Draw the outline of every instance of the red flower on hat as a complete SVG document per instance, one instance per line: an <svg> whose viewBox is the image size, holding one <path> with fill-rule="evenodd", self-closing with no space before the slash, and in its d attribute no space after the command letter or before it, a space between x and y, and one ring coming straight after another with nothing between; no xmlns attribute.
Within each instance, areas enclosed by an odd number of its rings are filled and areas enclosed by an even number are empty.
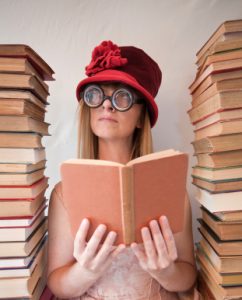
<svg viewBox="0 0 242 300"><path fill-rule="evenodd" d="M102 71L106 69L111 69L119 67L124 65L128 62L127 58L122 58L121 55L119 47L115 44L112 43L112 41L103 41L99 46L95 47L92 53L92 59L89 65L85 68L87 76L91 76L98 72Z"/></svg>

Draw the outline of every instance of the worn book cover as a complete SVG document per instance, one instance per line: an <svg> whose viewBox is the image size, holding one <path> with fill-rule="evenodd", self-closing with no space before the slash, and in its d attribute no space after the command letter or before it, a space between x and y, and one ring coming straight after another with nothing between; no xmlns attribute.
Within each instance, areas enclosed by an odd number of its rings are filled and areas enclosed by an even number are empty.
<svg viewBox="0 0 242 300"><path fill-rule="evenodd" d="M89 233L91 234L98 224L102 223L106 224L109 230L115 230L118 234L117 243L124 242L128 244L134 241L141 242L140 230L142 226L147 226L149 221L153 219L157 219L162 215L166 215L170 223L173 232L177 232L181 231L183 227L184 209L184 203L186 191L186 179L188 158L186 154L171 150L167 150L147 155L133 160L125 165L108 161L81 159L68 160L61 165L62 188L63 194L63 201L69 215L73 236L76 233L83 218L89 218L91 222L92 227Z"/></svg>

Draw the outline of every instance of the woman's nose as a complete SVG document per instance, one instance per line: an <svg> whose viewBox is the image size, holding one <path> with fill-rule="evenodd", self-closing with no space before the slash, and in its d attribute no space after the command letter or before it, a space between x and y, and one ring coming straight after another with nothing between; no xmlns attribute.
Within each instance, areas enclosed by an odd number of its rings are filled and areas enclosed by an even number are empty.
<svg viewBox="0 0 242 300"><path fill-rule="evenodd" d="M109 110L110 111L114 111L114 108L112 106L111 99L107 98L108 99L105 99L102 105L103 109Z"/></svg>

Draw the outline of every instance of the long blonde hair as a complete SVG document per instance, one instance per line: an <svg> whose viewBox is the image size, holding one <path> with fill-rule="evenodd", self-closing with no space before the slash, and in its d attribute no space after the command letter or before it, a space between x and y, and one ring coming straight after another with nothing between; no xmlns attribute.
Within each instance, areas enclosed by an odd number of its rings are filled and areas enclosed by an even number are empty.
<svg viewBox="0 0 242 300"><path fill-rule="evenodd" d="M98 136L94 135L91 129L90 122L90 109L81 99L79 102L77 116L78 114L78 133L77 156L79 158L98 159ZM149 115L145 105L142 111L141 120L142 127L135 129L133 137L133 147L130 159L133 159L153 152L153 146L151 130Z"/></svg>

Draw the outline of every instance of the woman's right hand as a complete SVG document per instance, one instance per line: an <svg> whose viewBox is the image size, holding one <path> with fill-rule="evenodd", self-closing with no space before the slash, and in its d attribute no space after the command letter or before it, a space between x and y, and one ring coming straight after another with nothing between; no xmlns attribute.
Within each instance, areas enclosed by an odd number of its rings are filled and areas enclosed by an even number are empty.
<svg viewBox="0 0 242 300"><path fill-rule="evenodd" d="M83 219L77 232L74 242L74 251L73 255L76 260L84 273L85 279L96 280L102 275L112 262L113 258L117 256L125 247L125 245L121 244L114 248L114 244L117 234L113 231L109 231L103 243L104 244L100 244L101 240L102 240L107 229L104 224L100 224L96 229L88 242L86 242L87 235L90 224L89 219Z"/></svg>

